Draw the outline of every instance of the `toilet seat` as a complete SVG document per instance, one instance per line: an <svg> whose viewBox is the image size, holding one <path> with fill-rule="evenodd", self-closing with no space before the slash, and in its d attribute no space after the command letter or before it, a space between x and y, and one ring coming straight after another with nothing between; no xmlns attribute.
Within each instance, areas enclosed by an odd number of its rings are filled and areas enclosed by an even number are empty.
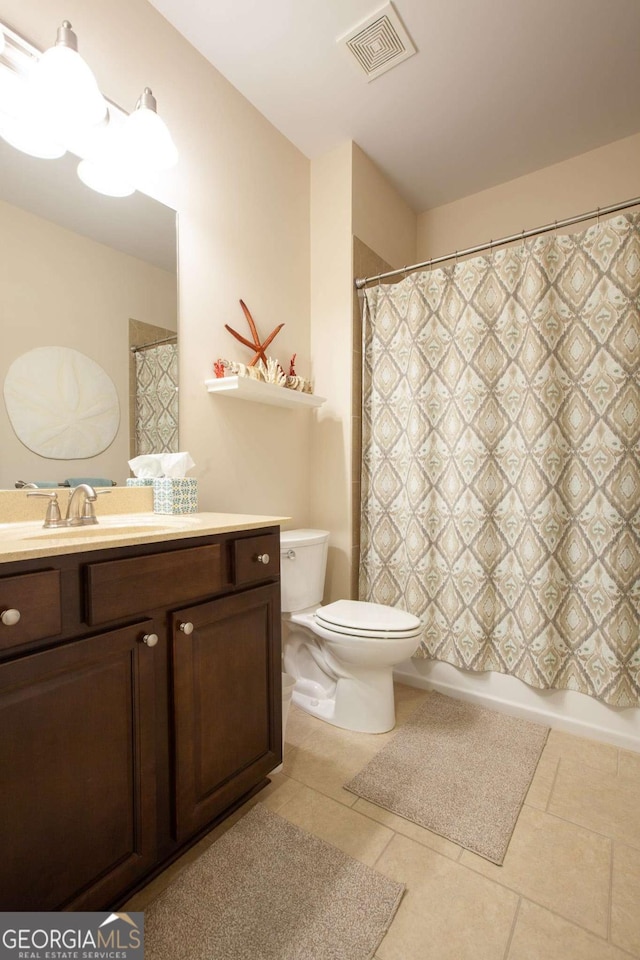
<svg viewBox="0 0 640 960"><path fill-rule="evenodd" d="M330 633L377 640L411 638L418 635L424 627L418 618L402 610L384 605L360 601L340 600L319 608L315 611L314 618L317 625Z"/></svg>

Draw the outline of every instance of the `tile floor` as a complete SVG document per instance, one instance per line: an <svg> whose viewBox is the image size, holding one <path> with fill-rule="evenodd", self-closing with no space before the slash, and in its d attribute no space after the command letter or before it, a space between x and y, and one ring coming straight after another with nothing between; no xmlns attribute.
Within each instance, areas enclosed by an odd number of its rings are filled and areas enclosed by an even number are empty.
<svg viewBox="0 0 640 960"><path fill-rule="evenodd" d="M327 725L292 706L287 727L287 747L283 772L274 776L269 786L127 904L128 909L142 909L187 865L259 800L274 811L385 874L406 884L407 890L389 932L378 949L376 960L621 960L640 957L640 755L552 730L518 821L503 866L498 867L451 842L348 793L342 787L394 734L375 736L356 734ZM397 725L401 725L425 695L423 691L396 685Z"/></svg>

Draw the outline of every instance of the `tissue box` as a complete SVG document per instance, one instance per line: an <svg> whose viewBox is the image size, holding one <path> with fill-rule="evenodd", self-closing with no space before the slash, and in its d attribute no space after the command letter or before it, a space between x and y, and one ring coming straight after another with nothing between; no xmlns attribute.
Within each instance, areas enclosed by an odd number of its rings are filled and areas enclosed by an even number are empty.
<svg viewBox="0 0 640 960"><path fill-rule="evenodd" d="M164 478L157 478L152 481L153 485L154 512L162 514L181 514L197 512L197 478Z"/></svg>
<svg viewBox="0 0 640 960"><path fill-rule="evenodd" d="M153 486L154 478L139 478L126 478L126 487L140 487Z"/></svg>

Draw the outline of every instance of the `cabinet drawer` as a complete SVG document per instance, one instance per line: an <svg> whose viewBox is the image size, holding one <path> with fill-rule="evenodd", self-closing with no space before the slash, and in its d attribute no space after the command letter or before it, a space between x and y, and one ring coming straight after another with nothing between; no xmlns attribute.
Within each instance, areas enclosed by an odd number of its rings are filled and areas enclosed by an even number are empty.
<svg viewBox="0 0 640 960"><path fill-rule="evenodd" d="M280 542L278 534L266 534L254 537L235 540L233 544L234 574L234 584L238 586L255 583L279 576L279 556Z"/></svg>
<svg viewBox="0 0 640 960"><path fill-rule="evenodd" d="M225 574L220 543L172 551L142 557L87 564L86 622L92 625L108 622L163 607L169 607L219 592L225 585Z"/></svg>
<svg viewBox="0 0 640 960"><path fill-rule="evenodd" d="M24 644L31 641L57 636L61 631L61 596L59 571L49 570L0 579L0 612L12 609L19 610L20 618L16 624L8 626L0 622L0 650Z"/></svg>

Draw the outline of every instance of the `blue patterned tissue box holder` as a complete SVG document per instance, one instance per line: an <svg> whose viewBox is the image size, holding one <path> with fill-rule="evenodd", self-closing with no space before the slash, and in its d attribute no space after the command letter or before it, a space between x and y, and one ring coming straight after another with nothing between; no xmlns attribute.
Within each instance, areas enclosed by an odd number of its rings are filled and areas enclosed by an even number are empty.
<svg viewBox="0 0 640 960"><path fill-rule="evenodd" d="M154 482L153 478L126 478L126 487L152 487Z"/></svg>
<svg viewBox="0 0 640 960"><path fill-rule="evenodd" d="M154 513L163 514L177 514L196 513L198 508L197 495L197 486L198 482L196 478L168 478L157 478L153 480Z"/></svg>

